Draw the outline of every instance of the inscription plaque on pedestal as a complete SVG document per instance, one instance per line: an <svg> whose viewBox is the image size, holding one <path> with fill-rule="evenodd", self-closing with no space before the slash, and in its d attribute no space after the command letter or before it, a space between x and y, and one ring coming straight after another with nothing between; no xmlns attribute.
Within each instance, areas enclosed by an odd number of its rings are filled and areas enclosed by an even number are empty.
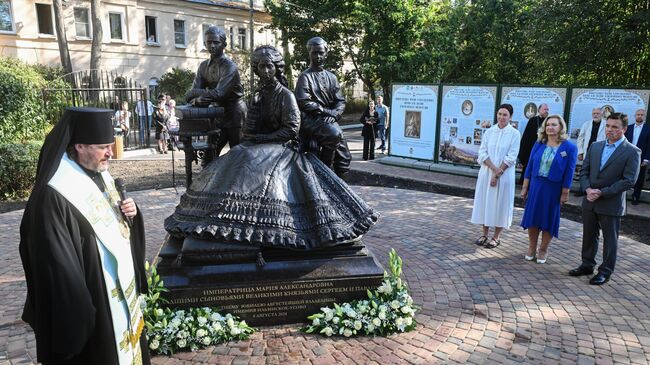
<svg viewBox="0 0 650 365"><path fill-rule="evenodd" d="M161 261L158 265L158 272L166 287L170 290L165 296L171 307L216 307L222 312L237 315L252 325L270 325L307 322L306 317L319 311L321 307L353 300L367 298L367 290L374 290L380 285L383 278L383 270L365 247L359 244L342 249L319 252L309 254L290 252L293 256L275 257L271 254L265 266L259 267L255 263L205 264L193 266L187 264L175 269L172 264L181 245L173 239L168 239L160 253Z"/></svg>

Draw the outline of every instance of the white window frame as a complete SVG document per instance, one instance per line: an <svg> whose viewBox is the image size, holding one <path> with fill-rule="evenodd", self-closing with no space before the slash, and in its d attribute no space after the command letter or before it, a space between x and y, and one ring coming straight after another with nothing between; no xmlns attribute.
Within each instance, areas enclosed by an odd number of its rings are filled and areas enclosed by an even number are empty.
<svg viewBox="0 0 650 365"><path fill-rule="evenodd" d="M201 26L201 35L200 39L201 41L200 47L201 51L206 51L207 53L207 49L205 46L205 32L210 25L211 27L211 24L205 24L204 22Z"/></svg>
<svg viewBox="0 0 650 365"><path fill-rule="evenodd" d="M92 26L90 8L86 7L76 6L78 7L73 7L73 16L75 24L75 35L76 39L84 39L82 40L92 39ZM87 22L88 20L87 27L88 35L86 36L80 36L77 32L76 25L77 27L77 21L75 15L75 11L78 9L82 9L86 11L87 17Z"/></svg>
<svg viewBox="0 0 650 365"><path fill-rule="evenodd" d="M149 96L149 100L156 100L157 95L155 95L159 90L159 79L154 77L153 77L149 80L148 85L148 89L147 91Z"/></svg>
<svg viewBox="0 0 650 365"><path fill-rule="evenodd" d="M125 42L127 41L126 36L127 31L126 28L126 21L124 12L118 11L109 11L108 14L108 26L109 36L110 42ZM111 18L110 20L111 15L118 15L120 16L120 20L121 34L122 38L112 38L110 23L111 23Z"/></svg>
<svg viewBox="0 0 650 365"><path fill-rule="evenodd" d="M244 27L238 27L237 30L236 38L237 48L242 50L246 50L248 47L247 48L248 33L246 28ZM241 42L242 36L243 34L243 45ZM243 29L243 33L241 32Z"/></svg>
<svg viewBox="0 0 650 365"><path fill-rule="evenodd" d="M0 30L0 34L16 34L16 27L13 10L12 4L12 0L6 0L8 3L9 19L10 17L11 29L9 30Z"/></svg>
<svg viewBox="0 0 650 365"><path fill-rule="evenodd" d="M176 48L186 48L187 46L187 32L186 21L183 19L173 19L174 42ZM183 26L183 43L181 44L177 43L176 40L176 33L177 35L176 27L176 23L177 21L182 22Z"/></svg>
<svg viewBox="0 0 650 365"><path fill-rule="evenodd" d="M38 31L38 36L44 38L55 38L56 36L56 32L55 19L53 9L53 4L49 3L40 3L36 2L35 4L34 2L34 9L36 13L36 20ZM50 12L51 22L52 28L52 32L51 34L47 33L41 33L40 30L40 24L38 16L38 12L37 9L38 5L42 5L49 6Z"/></svg>
<svg viewBox="0 0 650 365"><path fill-rule="evenodd" d="M145 43L150 46L160 46L160 40L159 35L160 33L158 27L158 18L157 16L149 15L145 15ZM154 19L155 35L154 33L155 39L156 40L152 42L148 39L149 37L149 33L148 35L149 30L147 29L148 25L148 21L150 17Z"/></svg>
<svg viewBox="0 0 650 365"><path fill-rule="evenodd" d="M230 49L234 50L236 42L235 41L235 29L237 29L233 26L230 26L229 31L229 37Z"/></svg>

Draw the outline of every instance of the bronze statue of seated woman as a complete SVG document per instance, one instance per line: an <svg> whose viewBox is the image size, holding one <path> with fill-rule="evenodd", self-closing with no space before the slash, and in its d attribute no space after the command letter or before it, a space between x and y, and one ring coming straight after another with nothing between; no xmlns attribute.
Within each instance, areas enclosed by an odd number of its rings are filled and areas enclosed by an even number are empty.
<svg viewBox="0 0 650 365"><path fill-rule="evenodd" d="M259 78L259 85L249 109L244 129L244 142L234 147L226 154L212 162L198 174L183 196L174 213L165 220L165 228L172 237L185 238L187 248L208 244L210 253L205 256L226 261L255 253L259 260L262 249L272 248L308 251L323 249L355 241L377 221L378 214L371 208L313 154L299 152L298 139L300 124L300 112L293 93L287 87L282 56L273 46L261 46L252 53L251 60L255 73Z"/></svg>

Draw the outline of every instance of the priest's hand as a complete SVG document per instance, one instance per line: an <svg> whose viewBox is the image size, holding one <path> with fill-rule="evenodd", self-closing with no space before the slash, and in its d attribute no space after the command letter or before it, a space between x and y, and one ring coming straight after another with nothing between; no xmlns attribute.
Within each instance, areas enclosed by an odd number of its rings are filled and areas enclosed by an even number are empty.
<svg viewBox="0 0 650 365"><path fill-rule="evenodd" d="M132 198L128 198L124 200L123 200L120 206L122 213L127 217L133 217L137 215L137 208L135 203L133 199Z"/></svg>

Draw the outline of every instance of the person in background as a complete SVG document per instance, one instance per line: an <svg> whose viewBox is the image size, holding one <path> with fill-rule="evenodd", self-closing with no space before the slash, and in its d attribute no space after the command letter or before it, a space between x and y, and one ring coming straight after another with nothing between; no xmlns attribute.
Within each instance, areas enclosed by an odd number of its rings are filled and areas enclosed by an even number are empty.
<svg viewBox="0 0 650 365"><path fill-rule="evenodd" d="M471 219L471 223L482 225L482 234L474 243L489 248L494 248L500 245L500 235L504 228L508 229L511 225L514 206L515 182L515 166L520 144L520 132L510 125L513 109L510 104L502 104L497 110L497 124L486 130L481 139L478 157L480 168L476 186ZM494 234L492 238L488 239L490 227L494 227Z"/></svg>
<svg viewBox="0 0 650 365"><path fill-rule="evenodd" d="M389 107L383 104L383 96L376 96L376 106L375 108L379 116L379 119L377 125L377 133L381 141L381 145L377 149L384 153L386 148L387 138L387 131L389 127L390 114Z"/></svg>
<svg viewBox="0 0 650 365"><path fill-rule="evenodd" d="M580 266L568 272L572 276L591 275L596 264L595 258L597 253L600 231L603 237L603 260L598 269L598 273L588 282L593 285L602 285L608 281L614 270L617 257L618 237L621 219L626 210L626 191L633 187L638 176L641 151L623 137L627 127L627 116L621 113L613 112L608 117L605 128L607 140L594 142L586 153L580 173L580 189L585 195L582 202L583 237L582 244L582 262Z"/></svg>
<svg viewBox="0 0 650 365"><path fill-rule="evenodd" d="M166 123L168 132L174 132L178 132L180 125L178 116L175 108L176 104L175 100L171 99L169 102L169 108L167 124ZM179 137L177 134L172 135L170 133L169 148L171 148L175 151L178 151L178 147Z"/></svg>
<svg viewBox="0 0 650 365"><path fill-rule="evenodd" d="M558 237L560 218L560 206L567 202L577 159L577 147L568 140L567 127L562 117L558 115L552 115L544 120L538 134L538 140L534 145L531 152L529 163L524 174L524 179L521 191L521 197L526 203L521 225L524 229L528 229L529 245L525 259L531 261L536 259L537 263L544 264L547 259L549 245L553 237ZM537 247L540 231L542 235L541 246Z"/></svg>
<svg viewBox="0 0 650 365"><path fill-rule="evenodd" d="M605 140L605 123L602 123L602 110L598 107L592 108L592 120L584 122L581 127L577 141L578 153L578 161L583 161L586 152L593 142Z"/></svg>
<svg viewBox="0 0 650 365"><path fill-rule="evenodd" d="M166 92L163 94L165 98L165 105L166 111L169 115L171 111L171 104L173 100L170 94ZM174 103L175 105L175 102Z"/></svg>
<svg viewBox="0 0 650 365"><path fill-rule="evenodd" d="M131 112L128 110L129 106L127 101L123 101L120 110L116 111L114 115L115 127L120 129L121 133L124 137L127 137L130 129L130 124Z"/></svg>
<svg viewBox="0 0 650 365"><path fill-rule="evenodd" d="M138 117L139 137L141 146L145 144L145 135L147 131L147 128L152 126L152 119L154 108L154 106L149 99L145 100L139 100L136 104L135 112Z"/></svg>
<svg viewBox="0 0 650 365"><path fill-rule="evenodd" d="M578 164L581 164L588 149L593 142L605 140L605 124L602 120L603 111L599 106L592 109L592 120L586 122L582 125L577 139L578 155ZM578 191L574 196L582 196L582 192Z"/></svg>
<svg viewBox="0 0 650 365"><path fill-rule="evenodd" d="M165 105L164 98L158 100L159 101L153 114L153 118L155 125L155 139L157 140L158 148L158 152L162 154L168 153L167 144L169 137L167 126L167 122L169 118L169 115L166 111Z"/></svg>
<svg viewBox="0 0 650 365"><path fill-rule="evenodd" d="M113 111L118 111L121 109L121 105L120 98L118 95L114 95L114 99L111 103L110 106Z"/></svg>
<svg viewBox="0 0 650 365"><path fill-rule="evenodd" d="M519 185L523 184L524 176L532 149L538 139L538 132L549 112L549 108L547 104L543 103L538 106L538 114L529 119L521 138L520 147L518 157L518 159L522 166L522 171L519 180Z"/></svg>
<svg viewBox="0 0 650 365"><path fill-rule="evenodd" d="M374 149L376 137L377 129L376 125L377 125L379 117L378 113L375 109L375 104L372 100L368 102L368 106L360 118L360 122L363 126L362 130L363 142L363 160L374 160Z"/></svg>
<svg viewBox="0 0 650 365"><path fill-rule="evenodd" d="M625 135L626 139L641 150L641 162L639 175L635 184L632 196L632 205L638 205L640 196L644 183L646 173L650 157L650 128L645 121L645 109L638 109L635 114L635 124L627 128Z"/></svg>

